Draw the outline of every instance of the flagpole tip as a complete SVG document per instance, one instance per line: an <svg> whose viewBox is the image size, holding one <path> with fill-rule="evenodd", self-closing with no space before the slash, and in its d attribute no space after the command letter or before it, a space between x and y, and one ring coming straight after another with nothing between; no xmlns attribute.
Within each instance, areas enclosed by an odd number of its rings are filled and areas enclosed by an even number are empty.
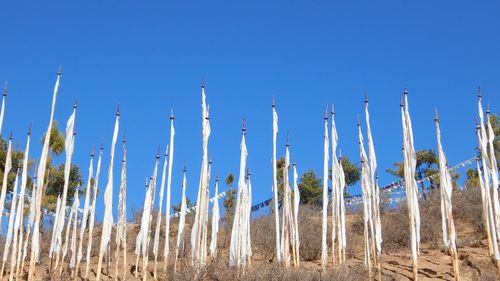
<svg viewBox="0 0 500 281"><path fill-rule="evenodd" d="M7 96L8 81L9 80L6 80L4 85L3 94L4 97Z"/></svg>
<svg viewBox="0 0 500 281"><path fill-rule="evenodd" d="M104 148L104 146L101 142L100 149L101 153L102 152Z"/></svg>
<svg viewBox="0 0 500 281"><path fill-rule="evenodd" d="M286 147L287 147L291 146L289 144L289 131L287 131L286 142Z"/></svg>
<svg viewBox="0 0 500 281"><path fill-rule="evenodd" d="M205 83L204 79L202 79L201 84L201 88L205 88Z"/></svg>
<svg viewBox="0 0 500 281"><path fill-rule="evenodd" d="M186 169L187 171L186 166L186 161L184 161L183 172L184 173L186 173Z"/></svg>
<svg viewBox="0 0 500 281"><path fill-rule="evenodd" d="M123 135L123 138L122 141L124 145L126 142L126 130L125 128Z"/></svg>
<svg viewBox="0 0 500 281"><path fill-rule="evenodd" d="M12 134L12 130L10 132L9 139L11 142L13 138Z"/></svg>
<svg viewBox="0 0 500 281"><path fill-rule="evenodd" d="M479 85L478 88L477 95L479 100L481 100L482 96L481 88Z"/></svg>
<svg viewBox="0 0 500 281"><path fill-rule="evenodd" d="M331 114L334 115L335 115L335 112L334 105L332 102L331 109Z"/></svg>
<svg viewBox="0 0 500 281"><path fill-rule="evenodd" d="M156 159L158 159L156 160L160 159L160 147L158 144L157 149Z"/></svg>
<svg viewBox="0 0 500 281"><path fill-rule="evenodd" d="M328 120L328 105L326 105L325 113L324 118L324 120Z"/></svg>
<svg viewBox="0 0 500 281"><path fill-rule="evenodd" d="M120 116L120 105L118 104L117 103L116 116Z"/></svg>
<svg viewBox="0 0 500 281"><path fill-rule="evenodd" d="M407 95L408 95L408 92L407 87L405 82L404 87L404 94Z"/></svg>
<svg viewBox="0 0 500 281"><path fill-rule="evenodd" d="M272 108L275 108L276 107L276 103L275 96L272 96Z"/></svg>
<svg viewBox="0 0 500 281"><path fill-rule="evenodd" d="M73 105L73 109L77 109L78 105L78 98L76 98Z"/></svg>
<svg viewBox="0 0 500 281"><path fill-rule="evenodd" d="M60 65L58 70L57 75L60 76L62 75L62 65Z"/></svg>
<svg viewBox="0 0 500 281"><path fill-rule="evenodd" d="M365 92L365 101L364 99L365 104L368 104L368 97L366 89Z"/></svg>
<svg viewBox="0 0 500 281"><path fill-rule="evenodd" d="M32 121L30 121L29 124L29 126L27 134L29 137L31 135L32 123Z"/></svg>
<svg viewBox="0 0 500 281"><path fill-rule="evenodd" d="M242 118L242 134L246 134L246 123L245 118Z"/></svg>
<svg viewBox="0 0 500 281"><path fill-rule="evenodd" d="M435 112L435 122L439 122L438 111L436 107Z"/></svg>
<svg viewBox="0 0 500 281"><path fill-rule="evenodd" d="M174 120L175 118L173 109L171 109L170 118L170 120Z"/></svg>
<svg viewBox="0 0 500 281"><path fill-rule="evenodd" d="M94 157L94 148L95 150L94 145L93 143L91 147L91 152L90 156L93 157Z"/></svg>
<svg viewBox="0 0 500 281"><path fill-rule="evenodd" d="M487 104L486 113L488 116L491 112L490 111L490 104Z"/></svg>
<svg viewBox="0 0 500 281"><path fill-rule="evenodd" d="M360 117L358 112L357 119L357 126L360 127Z"/></svg>

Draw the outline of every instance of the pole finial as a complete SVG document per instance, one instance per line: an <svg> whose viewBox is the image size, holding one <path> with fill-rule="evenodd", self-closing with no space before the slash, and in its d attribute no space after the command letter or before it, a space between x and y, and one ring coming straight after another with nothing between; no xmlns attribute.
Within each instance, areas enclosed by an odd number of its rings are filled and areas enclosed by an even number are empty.
<svg viewBox="0 0 500 281"><path fill-rule="evenodd" d="M368 104L368 97L366 89L365 92L365 101L364 99L365 104Z"/></svg>
<svg viewBox="0 0 500 281"><path fill-rule="evenodd" d="M205 83L204 79L202 79L201 84L201 88L205 88Z"/></svg>
<svg viewBox="0 0 500 281"><path fill-rule="evenodd" d="M94 144L92 144L91 148L91 152L90 156L93 157L94 157Z"/></svg>
<svg viewBox="0 0 500 281"><path fill-rule="evenodd" d="M286 142L286 147L287 147L291 146L289 144L289 132L287 129Z"/></svg>
<svg viewBox="0 0 500 281"><path fill-rule="evenodd" d="M245 118L242 118L242 133L245 134L246 134L246 123Z"/></svg>
<svg viewBox="0 0 500 281"><path fill-rule="evenodd" d="M358 112L357 119L357 126L360 127L360 117Z"/></svg>
<svg viewBox="0 0 500 281"><path fill-rule="evenodd" d="M101 154L104 148L104 146L101 142L100 148Z"/></svg>
<svg viewBox="0 0 500 281"><path fill-rule="evenodd" d="M117 103L116 116L120 116L120 105L118 104Z"/></svg>
<svg viewBox="0 0 500 281"><path fill-rule="evenodd" d="M435 122L439 122L438 111L436 107L435 110Z"/></svg>
<svg viewBox="0 0 500 281"><path fill-rule="evenodd" d="M481 87L479 86L478 85L478 89L477 93L478 99L481 99L482 97Z"/></svg>
<svg viewBox="0 0 500 281"><path fill-rule="evenodd" d="M175 118L173 109L171 109L170 118L170 120L174 120Z"/></svg>
<svg viewBox="0 0 500 281"><path fill-rule="evenodd" d="M335 112L334 105L332 102L331 109L331 114L334 115L335 115Z"/></svg>
<svg viewBox="0 0 500 281"><path fill-rule="evenodd" d="M400 98L400 106L401 108L404 107L403 95L401 93Z"/></svg>
<svg viewBox="0 0 500 281"><path fill-rule="evenodd" d="M29 137L31 135L32 123L30 120L29 125L29 126L27 134Z"/></svg>
<svg viewBox="0 0 500 281"><path fill-rule="evenodd" d="M73 105L73 109L77 109L78 105L78 98L76 98Z"/></svg>
<svg viewBox="0 0 500 281"><path fill-rule="evenodd" d="M155 156L157 160L160 159L160 147L158 144L157 148L157 152L156 156Z"/></svg>
<svg viewBox="0 0 500 281"><path fill-rule="evenodd" d="M6 80L4 85L3 94L4 97L7 96L8 81L9 80Z"/></svg>
<svg viewBox="0 0 500 281"><path fill-rule="evenodd" d="M186 173L187 169L186 168L186 161L184 161L183 172L184 173Z"/></svg>
<svg viewBox="0 0 500 281"><path fill-rule="evenodd" d="M272 96L272 108L275 108L276 107L276 103L275 96Z"/></svg>
<svg viewBox="0 0 500 281"><path fill-rule="evenodd" d="M325 113L324 118L326 120L328 120L328 105L326 105Z"/></svg>
<svg viewBox="0 0 500 281"><path fill-rule="evenodd" d="M11 142L13 138L12 134L12 130L10 132L9 139Z"/></svg>
<svg viewBox="0 0 500 281"><path fill-rule="evenodd" d="M489 115L491 113L490 109L490 105L488 102L486 110L486 114Z"/></svg>
<svg viewBox="0 0 500 281"><path fill-rule="evenodd" d="M123 138L122 143L125 144L126 142L126 129L124 129Z"/></svg>
<svg viewBox="0 0 500 281"><path fill-rule="evenodd" d="M408 91L407 88L406 83L404 83L404 95L408 95Z"/></svg>
<svg viewBox="0 0 500 281"><path fill-rule="evenodd" d="M62 75L62 65L60 65L58 70L57 75L60 76Z"/></svg>

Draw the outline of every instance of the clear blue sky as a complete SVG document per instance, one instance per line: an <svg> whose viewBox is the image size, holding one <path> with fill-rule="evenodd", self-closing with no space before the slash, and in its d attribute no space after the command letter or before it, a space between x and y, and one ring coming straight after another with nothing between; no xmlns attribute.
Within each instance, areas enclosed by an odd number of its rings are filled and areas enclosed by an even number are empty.
<svg viewBox="0 0 500 281"><path fill-rule="evenodd" d="M158 144L163 149L168 141L170 108L175 110L177 131L172 195L174 204L179 201L182 165L185 160L188 167L188 196L195 201L201 161L201 131L200 82L205 78L207 98L211 110L212 134L209 145L209 153L214 162L213 170L224 176L229 172L238 173L241 117L247 118L249 165L253 172L254 203L271 197L271 150L272 132L271 97L276 96L280 123L279 152L283 154L287 130L290 136L292 160L296 161L300 173L311 167L321 174L322 165L323 117L325 105L335 103L340 147L352 160L359 161L357 141L357 114L362 112L365 89L369 95L373 130L382 185L394 179L384 171L393 162L402 158L399 96L406 82L409 90L416 149L436 148L433 108L439 109L445 150L451 164L472 156L476 142L473 119L476 113L476 87L481 84L487 102L498 112L500 96L500 4L496 1L421 1L417 4L406 1L341 1L197 1L163 1L88 1L84 3L16 1L1 3L0 31L0 81L9 79L9 93L3 132L13 131L16 144L23 148L29 121L33 120L34 143L31 158L39 158L41 147L39 140L48 123L51 94L59 64L64 68L55 116L63 130L75 99L79 100L76 127L78 132L74 157L86 176L91 144L105 143L105 155L100 188L104 188L116 104L120 103L122 115L120 133L127 129L128 149L128 207L141 207L144 196L144 179L152 173L154 158ZM118 146L115 173L118 177L121 150ZM102 196L97 203L102 218ZM115 179L115 196L118 190L118 178Z"/></svg>

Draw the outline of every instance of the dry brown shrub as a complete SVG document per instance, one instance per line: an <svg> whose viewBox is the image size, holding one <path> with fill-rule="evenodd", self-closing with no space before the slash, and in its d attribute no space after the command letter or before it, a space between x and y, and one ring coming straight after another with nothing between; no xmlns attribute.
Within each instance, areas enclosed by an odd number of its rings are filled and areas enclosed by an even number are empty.
<svg viewBox="0 0 500 281"><path fill-rule="evenodd" d="M482 212L482 201L480 189L481 188L472 186L464 190L460 190L456 189L453 192L453 196L452 200L453 204L453 215L457 231L463 230L463 225L468 225L472 226L479 239L486 238L485 233L485 229L483 217Z"/></svg>
<svg viewBox="0 0 500 281"><path fill-rule="evenodd" d="M275 229L274 216L270 215L265 215L267 216L262 216L256 219L251 221L251 231L252 253L260 259L269 261L274 259L275 254Z"/></svg>
<svg viewBox="0 0 500 281"><path fill-rule="evenodd" d="M321 231L322 227L321 218L321 212L314 207L309 205L303 205L299 210L299 225L300 247L300 255L303 260L308 261L316 260L320 257L321 251Z"/></svg>

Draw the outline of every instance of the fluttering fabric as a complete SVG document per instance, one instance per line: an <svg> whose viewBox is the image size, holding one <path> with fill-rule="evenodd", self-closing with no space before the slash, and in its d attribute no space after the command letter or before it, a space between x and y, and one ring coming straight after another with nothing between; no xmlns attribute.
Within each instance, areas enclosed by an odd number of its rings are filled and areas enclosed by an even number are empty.
<svg viewBox="0 0 500 281"><path fill-rule="evenodd" d="M441 135L438 118L436 112L436 131L438 147L439 164L440 184L441 209L443 236L443 242L445 246L449 248L452 260L455 277L458 280L459 271L458 260L455 225L454 224L452 210L452 189L453 189L451 177L447 165L447 160L441 142Z"/></svg>
<svg viewBox="0 0 500 281"><path fill-rule="evenodd" d="M116 245L115 260L115 275L118 276L118 266L120 251L123 247L123 280L126 276L127 254L127 235L126 202L127 202L126 197L126 142L124 138L122 148L123 152L122 161L120 181L120 187L118 207L118 219L116 231L116 237L115 241Z"/></svg>
<svg viewBox="0 0 500 281"><path fill-rule="evenodd" d="M208 181L209 177L208 168L208 142L211 131L209 116L209 112L206 101L205 89L203 85L201 90L202 98L202 165L200 175L199 185L197 198L195 218L191 234L191 251L192 265L197 267L199 269L205 266L207 256L206 251L207 246L205 237L206 237L208 213L207 194L209 182Z"/></svg>
<svg viewBox="0 0 500 281"><path fill-rule="evenodd" d="M71 168L71 162L74 149L74 143L75 137L74 130L74 126L76 114L76 106L74 106L73 111L67 122L66 128L65 143L65 157L66 155L64 170L64 180L63 191L61 199L61 207L55 218L55 226L56 230L54 234L56 238L53 238L54 244L51 248L53 252L48 253L51 258L54 253L57 253L55 268L59 267L58 266L61 248L63 242L62 239L62 235L65 223L67 196L69 184L69 180ZM63 260L65 254L63 252Z"/></svg>
<svg viewBox="0 0 500 281"><path fill-rule="evenodd" d="M119 125L119 114L117 111L115 122L113 135L111 144L110 159L108 171L108 180L105 191L104 196L104 214L100 247L99 248L99 253L96 280L100 280L102 266L102 262L103 256L107 249L111 236L111 231L113 223L112 209L113 195L113 170L115 147L118 135Z"/></svg>
<svg viewBox="0 0 500 281"><path fill-rule="evenodd" d="M245 179L246 167L246 162L248 154L245 138L245 131L243 131L241 143L240 166L237 195L236 200L236 206L234 214L234 218L232 228L229 252L229 265L232 267L245 268L247 264L248 250L248 243L247 222L246 217L249 212L248 199L249 194L248 193L247 184Z"/></svg>
<svg viewBox="0 0 500 281"><path fill-rule="evenodd" d="M177 259L184 256L184 247L185 225L185 218L187 206L186 195L186 189L187 185L186 176L186 170L185 168L183 172L182 187L182 193L180 211L180 216L178 230L177 240L176 244L175 259L174 268L177 268Z"/></svg>
<svg viewBox="0 0 500 281"><path fill-rule="evenodd" d="M170 252L170 219L171 197L171 191L172 171L174 151L174 140L175 134L174 121L174 117L172 112L170 119L171 122L170 127L170 134L169 155L168 164L169 162L168 170L168 174L166 190L166 199L165 214L166 218L165 229L165 239L163 257L164 255L165 265L166 265L168 260L168 256Z"/></svg>
<svg viewBox="0 0 500 281"><path fill-rule="evenodd" d="M411 121L409 112L408 95L407 91L405 90L404 95L405 103L401 107L404 143L403 147L404 161L404 177L405 183L407 204L409 213L411 240L411 247L413 267L413 275L414 279L418 279L418 260L420 240L420 215L418 201L418 190L415 177L416 163L417 162L413 139L413 135Z"/></svg>
<svg viewBox="0 0 500 281"><path fill-rule="evenodd" d="M272 110L273 116L273 143L272 160L273 182L272 186L273 192L273 202L275 221L275 242L277 262L281 262L282 256L280 242L280 226L278 206L278 194L277 173L276 150L276 142L278 130L278 116L276 111L276 107L273 102Z"/></svg>
<svg viewBox="0 0 500 281"><path fill-rule="evenodd" d="M42 209L41 209L46 171L50 137L52 129L53 120L57 96L61 75L61 71L59 70L53 92L51 111L48 128L45 135L42 151L36 177L37 178L36 185L36 196L34 197L36 202L32 202L31 204L36 204L35 209L35 219L32 232L33 234L31 242L30 265L28 275L28 281L32 281L34 277L35 265L39 260L40 248L40 224Z"/></svg>
<svg viewBox="0 0 500 281"><path fill-rule="evenodd" d="M376 182L377 163L375 150L373 138L371 130L370 117L368 106L368 99L365 102L365 115L367 135L367 142L369 154L370 179L370 183L372 200L371 205L372 209L373 233L374 234L373 241L375 245L375 248L378 259L379 260L375 262L379 262L382 252L382 232L380 214L380 193L377 181Z"/></svg>
<svg viewBox="0 0 500 281"><path fill-rule="evenodd" d="M216 257L217 255L217 242L219 227L220 214L219 211L219 201L217 197L216 198L212 207L212 215L211 230L212 228L211 236L211 240L209 248L211 257ZM217 195L218 193L218 179L216 179L215 184L215 189L214 194Z"/></svg>
<svg viewBox="0 0 500 281"><path fill-rule="evenodd" d="M363 202L363 211L364 233L364 265L370 269L371 265L371 259L374 253L373 253L371 245L373 236L369 233L373 233L372 208L371 204L372 202L372 193L370 175L370 168L364 147L364 139L362 133L360 124L358 124L359 144L361 163L362 168L361 177L361 182Z"/></svg>
<svg viewBox="0 0 500 281"><path fill-rule="evenodd" d="M76 258L76 265L75 263L76 270L78 270L81 259L83 256L83 244L84 236L87 225L87 221L89 217L89 213L90 197L92 185L93 173L93 160L94 154L92 150L90 158L88 173L87 182L85 193L84 204L81 223L80 228L78 248Z"/></svg>
<svg viewBox="0 0 500 281"><path fill-rule="evenodd" d="M329 147L328 124L328 116L326 111L325 115L324 128L324 151L323 180L322 213L322 236L321 259L321 265L323 270L325 270L327 265L328 254L327 237L327 229L328 225L327 221L328 211L328 189L329 167Z"/></svg>
<svg viewBox="0 0 500 281"><path fill-rule="evenodd" d="M9 140L7 147L7 150L4 168L3 175L2 187L0 195L0 231L2 228L2 222L3 210L5 205L5 201L7 190L8 179L8 175L12 168L12 137L10 137Z"/></svg>
<svg viewBox="0 0 500 281"><path fill-rule="evenodd" d="M89 213L90 217L89 222L89 229L88 233L89 233L87 246L86 259L86 263L85 278L87 278L89 270L90 260L92 248L93 236L93 231L95 223L96 200L97 199L98 189L99 178L100 174L102 157L103 153L103 147L101 146L98 159L96 171L96 175L94 179L92 197L92 204Z"/></svg>

